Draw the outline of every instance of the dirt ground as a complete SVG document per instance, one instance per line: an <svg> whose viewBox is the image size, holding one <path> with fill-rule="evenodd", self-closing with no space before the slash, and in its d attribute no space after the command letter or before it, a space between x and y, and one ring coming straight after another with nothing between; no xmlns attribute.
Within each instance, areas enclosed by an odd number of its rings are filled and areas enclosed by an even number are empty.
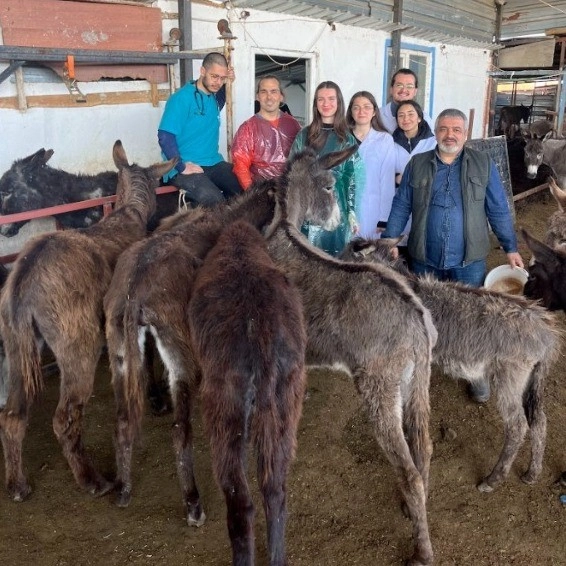
<svg viewBox="0 0 566 566"><path fill-rule="evenodd" d="M200 415L196 416L196 473L208 521L201 529L189 528L184 520L170 439L171 418L146 415L143 437L134 457L134 495L129 509L118 509L109 497L94 500L77 488L52 432L51 420L58 394L58 377L47 377L45 391L34 406L25 444L25 463L34 491L26 502L14 503L0 490L0 563L7 566L38 563L47 566L127 565L179 565L222 566L231 563L223 499L211 476L208 450L202 434ZM493 466L502 444L502 426L493 399L483 407L468 400L463 383L433 373L431 388L433 453L428 511L431 536L437 565L566 565L566 510L558 498L565 490L554 483L566 466L564 358L560 358L548 380L546 391L548 438L543 473L536 486L525 486L518 477L527 467L529 443L525 444L505 484L491 494L480 493L474 486ZM411 527L400 511L400 501L393 472L374 439L360 401L348 376L314 369L309 372L308 391L300 427L297 458L291 470L288 487L289 516L287 542L290 563L297 566L397 565L410 555ZM87 408L85 441L101 470L111 476L114 469L112 439L114 405L107 366L103 359L94 394ZM517 223L541 238L547 217L556 209L552 201L525 199L517 209ZM266 565L265 526L261 505L255 489L257 515L256 538L258 564ZM502 251L492 252L490 266L504 262Z"/></svg>

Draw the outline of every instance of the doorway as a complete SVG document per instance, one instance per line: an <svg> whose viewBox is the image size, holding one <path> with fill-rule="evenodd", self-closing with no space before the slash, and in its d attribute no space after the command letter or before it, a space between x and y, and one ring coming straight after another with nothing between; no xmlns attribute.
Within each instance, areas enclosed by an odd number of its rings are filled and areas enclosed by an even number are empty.
<svg viewBox="0 0 566 566"><path fill-rule="evenodd" d="M288 106L292 114L303 127L307 123L308 115L308 101L309 91L307 78L309 63L309 59L276 55L255 54L255 73L254 98L258 78L265 75L274 75L279 79L283 88L285 96L285 102Z"/></svg>

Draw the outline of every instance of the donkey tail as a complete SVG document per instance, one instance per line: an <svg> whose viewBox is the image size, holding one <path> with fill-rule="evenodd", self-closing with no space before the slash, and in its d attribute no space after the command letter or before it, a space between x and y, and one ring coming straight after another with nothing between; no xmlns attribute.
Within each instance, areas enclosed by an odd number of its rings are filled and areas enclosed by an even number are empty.
<svg viewBox="0 0 566 566"><path fill-rule="evenodd" d="M10 382L12 391L19 391L18 398L24 397L28 405L30 404L43 387L43 377L41 367L41 354L37 339L33 315L30 309L26 308L17 295L4 292L1 308L2 314L2 333L4 341L4 346L9 365Z"/></svg>
<svg viewBox="0 0 566 566"><path fill-rule="evenodd" d="M141 427L141 422L144 406L144 381L143 350L140 346L139 339L139 335L140 327L138 323L139 319L139 305L136 303L129 303L126 308L124 314L124 359L122 377L122 389L121 394L124 405L123 408L128 412L130 420L134 425L137 433Z"/></svg>

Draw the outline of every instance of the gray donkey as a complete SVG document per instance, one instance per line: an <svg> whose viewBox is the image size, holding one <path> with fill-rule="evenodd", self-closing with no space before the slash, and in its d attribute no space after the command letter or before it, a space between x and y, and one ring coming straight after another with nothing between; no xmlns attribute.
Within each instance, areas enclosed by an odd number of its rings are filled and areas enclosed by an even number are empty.
<svg viewBox="0 0 566 566"><path fill-rule="evenodd" d="M504 424L504 444L497 463L491 472L478 486L479 491L490 492L505 479L529 429L531 436L531 461L528 469L520 478L527 484L534 483L541 472L546 438L546 419L543 407L543 395L544 381L551 365L557 356L559 344L558 326L555 317L545 309L525 298L433 279L416 277L391 259L389 253L396 240L361 240L352 240L341 256L348 261L374 261L395 266L406 274L408 283L431 312L438 334L438 340L433 350L433 362L437 364L449 375L471 382L488 378L497 398L497 405Z"/></svg>
<svg viewBox="0 0 566 566"><path fill-rule="evenodd" d="M307 364L322 365L344 370L351 376L368 410L376 438L396 472L404 501L413 525L414 552L408 562L411 566L432 564L433 556L426 511L429 469L432 450L428 426L430 365L436 334L430 314L400 275L384 266L341 262L313 247L296 228L299 210L290 190L301 185L301 179L289 177L277 193L277 216L266 232L269 252L274 261L295 283L301 292L307 328Z"/></svg>

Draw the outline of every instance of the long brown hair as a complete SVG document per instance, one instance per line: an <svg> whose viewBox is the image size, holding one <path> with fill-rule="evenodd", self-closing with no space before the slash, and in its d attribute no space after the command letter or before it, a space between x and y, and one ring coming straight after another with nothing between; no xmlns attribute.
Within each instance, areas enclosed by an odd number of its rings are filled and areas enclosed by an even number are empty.
<svg viewBox="0 0 566 566"><path fill-rule="evenodd" d="M335 90L337 98L337 109L334 117L333 128L340 142L344 142L348 139L349 131L345 116L345 105L342 93L338 85L332 81L324 81L318 85L315 91L313 103L313 119L307 130L307 144L317 150L323 147L327 137L327 133L322 128L323 124L321 115L317 108L317 100L318 94L321 89L331 89Z"/></svg>
<svg viewBox="0 0 566 566"><path fill-rule="evenodd" d="M369 91L357 91L352 97L348 106L346 115L346 119L349 129L353 130L355 123L352 113L352 107L356 98L362 97L368 99L372 105L374 110L374 115L371 120L371 127L377 131L388 131L383 124L380 116L380 112L375 98Z"/></svg>

